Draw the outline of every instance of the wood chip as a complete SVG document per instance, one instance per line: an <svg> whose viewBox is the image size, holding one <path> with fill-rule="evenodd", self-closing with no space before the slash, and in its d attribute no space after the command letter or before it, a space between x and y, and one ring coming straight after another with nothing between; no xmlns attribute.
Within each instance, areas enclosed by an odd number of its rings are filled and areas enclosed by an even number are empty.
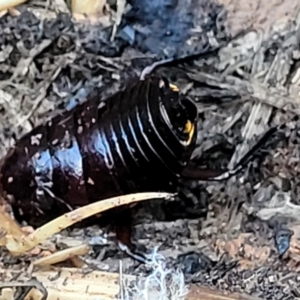
<svg viewBox="0 0 300 300"><path fill-rule="evenodd" d="M104 300L119 299L120 288L120 274L94 271L87 274L79 270L68 268L62 268L56 271L37 271L33 272L32 277L35 277L40 284L47 290L48 294L47 300L71 300L75 299L86 300L99 299ZM194 300L198 299L205 300L261 300L261 298L235 293L226 293L201 286L192 285L187 296L183 298L173 298L177 300ZM35 288L30 291L25 300L42 300L42 293ZM128 282L129 285L134 284L138 279L134 276L122 274L123 279ZM5 278L9 279L16 274L12 271L1 269L0 274ZM139 299L145 299L140 296L137 299L137 291L135 291L130 299L134 300ZM157 291L153 290L151 295L157 298L159 296ZM8 300L14 298L4 298L0 295L0 300ZM11 295L11 293L8 288L5 292L9 295ZM17 286L17 281L14 285Z"/></svg>

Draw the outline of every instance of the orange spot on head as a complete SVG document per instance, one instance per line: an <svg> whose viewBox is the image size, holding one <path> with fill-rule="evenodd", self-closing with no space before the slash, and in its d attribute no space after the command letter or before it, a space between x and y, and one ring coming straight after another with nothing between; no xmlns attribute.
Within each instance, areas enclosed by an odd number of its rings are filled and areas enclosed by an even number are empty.
<svg viewBox="0 0 300 300"><path fill-rule="evenodd" d="M188 146L190 144L192 139L194 135L195 129L194 125L192 123L192 126L189 132L189 137L187 142Z"/></svg>
<svg viewBox="0 0 300 300"><path fill-rule="evenodd" d="M189 120L188 120L185 126L185 133L188 133L189 135L188 139L186 143L188 145L190 144L194 134L195 128L194 124Z"/></svg>
<svg viewBox="0 0 300 300"><path fill-rule="evenodd" d="M173 84L169 84L169 86L173 92L179 92L179 88L177 86Z"/></svg>
<svg viewBox="0 0 300 300"><path fill-rule="evenodd" d="M189 133L192 129L193 125L191 121L189 120L188 120L185 126L185 133Z"/></svg>

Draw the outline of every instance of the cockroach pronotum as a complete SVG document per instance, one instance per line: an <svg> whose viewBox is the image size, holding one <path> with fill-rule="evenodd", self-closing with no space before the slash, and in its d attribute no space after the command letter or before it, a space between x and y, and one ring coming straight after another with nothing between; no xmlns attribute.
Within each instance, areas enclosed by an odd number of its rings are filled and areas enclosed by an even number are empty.
<svg viewBox="0 0 300 300"><path fill-rule="evenodd" d="M67 211L101 199L130 193L155 191L176 192L176 181L182 177L205 180L220 180L235 174L245 165L252 155L251 150L245 157L241 164L231 171L221 171L193 169L189 166L189 160L196 144L198 114L196 105L190 100L180 99L179 88L168 83L167 79L152 76L143 79L108 98L103 106L97 94L80 105L38 126L18 140L2 160L1 167L1 191L12 207L16 220L24 221L33 226L39 226ZM129 209L125 209L123 215L117 218L116 233L120 248L136 259L144 261L144 258L136 254L132 248L130 232L131 218Z"/></svg>

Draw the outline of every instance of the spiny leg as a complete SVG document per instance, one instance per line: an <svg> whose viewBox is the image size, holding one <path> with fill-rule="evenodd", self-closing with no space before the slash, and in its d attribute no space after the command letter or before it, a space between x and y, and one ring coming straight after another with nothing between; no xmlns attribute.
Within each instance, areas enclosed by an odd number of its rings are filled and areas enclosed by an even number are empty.
<svg viewBox="0 0 300 300"><path fill-rule="evenodd" d="M284 125L275 126L270 128L259 140L242 158L235 166L232 170L219 170L195 168L190 165L186 166L182 173L182 177L189 179L199 180L214 181L221 181L229 178L237 174L246 167L248 163L252 160L260 149L269 141L270 137L276 134L278 139L282 137L282 129L284 129Z"/></svg>
<svg viewBox="0 0 300 300"><path fill-rule="evenodd" d="M140 80L145 80L146 76L150 75L157 67L161 66L174 61L173 57L168 59L164 59L159 61L157 61L150 65L144 68L140 76Z"/></svg>
<svg viewBox="0 0 300 300"><path fill-rule="evenodd" d="M133 247L131 238L132 234L132 223L133 219L132 212L130 208L127 208L117 213L115 224L116 237L118 242L118 247L130 257L133 259L138 261L144 264L148 262L148 260L146 256L146 253L142 253L136 250L134 246Z"/></svg>

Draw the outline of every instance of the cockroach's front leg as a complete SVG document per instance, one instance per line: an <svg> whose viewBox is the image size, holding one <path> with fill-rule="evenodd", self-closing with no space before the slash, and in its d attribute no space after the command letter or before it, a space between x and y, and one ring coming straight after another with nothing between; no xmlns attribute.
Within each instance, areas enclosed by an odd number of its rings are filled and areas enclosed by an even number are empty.
<svg viewBox="0 0 300 300"><path fill-rule="evenodd" d="M146 253L142 253L136 250L132 243L131 237L132 235L132 230L133 222L132 224L133 219L132 212L130 208L126 208L126 209L121 211L117 213L115 224L116 237L118 241L118 245L120 249L133 259L145 264L148 260L146 256Z"/></svg>
<svg viewBox="0 0 300 300"><path fill-rule="evenodd" d="M231 177L237 174L246 167L249 162L254 158L257 153L263 146L267 144L271 136L276 135L280 139L283 137L282 130L284 128L281 124L280 126L276 126L269 129L259 140L242 158L235 167L231 170L222 170L204 169L192 167L191 165L187 165L184 169L182 173L182 177L188 179L196 180L215 181L220 181Z"/></svg>
<svg viewBox="0 0 300 300"><path fill-rule="evenodd" d="M165 59L158 61L157 61L150 65L144 68L140 76L140 80L144 80L146 77L147 76L151 74L157 67L162 66L169 63L173 62L175 60L172 58L168 58L170 59Z"/></svg>

